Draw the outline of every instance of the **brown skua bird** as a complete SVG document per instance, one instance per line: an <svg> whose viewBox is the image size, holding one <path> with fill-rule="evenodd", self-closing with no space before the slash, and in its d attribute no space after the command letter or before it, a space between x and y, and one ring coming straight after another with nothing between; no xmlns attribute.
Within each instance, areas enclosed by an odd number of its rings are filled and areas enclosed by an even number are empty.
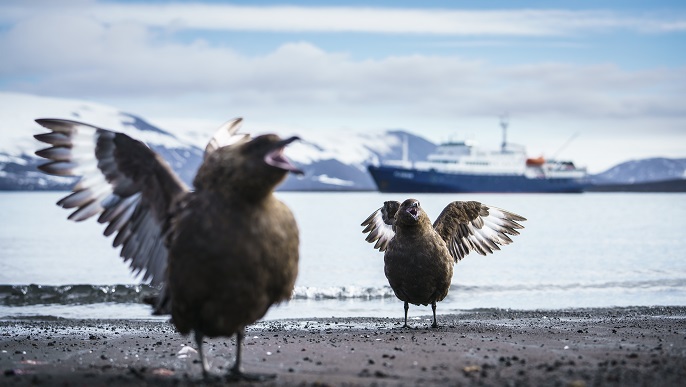
<svg viewBox="0 0 686 387"><path fill-rule="evenodd" d="M271 193L289 172L301 173L283 154L283 149L297 138L282 139L272 134L251 139L246 134L237 134L242 119L231 120L218 130L207 146L204 159L194 180L194 191L189 190L161 157L141 142L126 135L74 121L39 118L38 123L52 131L34 137L53 146L35 153L51 161L38 167L45 173L61 176L82 176L71 193L57 203L64 208L75 208L69 219L80 222L98 214L98 222L108 224L104 232L106 236L116 234L113 245L122 249L120 254L133 270L143 274L143 280L162 287L154 309L157 314L171 314L173 325L184 335L193 331L200 355L203 375L208 376L209 367L202 348L204 337L236 337L236 360L228 375L230 379L263 379L271 376L246 374L241 369L241 353L245 327L264 316L270 306L288 299L291 295L298 270L299 231L291 211Z"/></svg>
<svg viewBox="0 0 686 387"><path fill-rule="evenodd" d="M474 201L456 201L447 205L432 225L429 218L416 199L407 199L402 203L395 201L386 201L383 206L371 214L361 225L365 227L362 233L370 233L365 239L371 243L375 243L374 248L384 252L384 271L391 287L398 298L404 302L405 320L404 326L407 327L407 315L410 303L416 305L431 305L433 313L433 327L437 327L436 312L436 303L443 300L447 295L452 281L454 265L472 251L482 255L486 255L500 249L499 245L507 245L513 241L508 235L519 235L518 229L524 228L518 223L527 219L508 211Z"/></svg>

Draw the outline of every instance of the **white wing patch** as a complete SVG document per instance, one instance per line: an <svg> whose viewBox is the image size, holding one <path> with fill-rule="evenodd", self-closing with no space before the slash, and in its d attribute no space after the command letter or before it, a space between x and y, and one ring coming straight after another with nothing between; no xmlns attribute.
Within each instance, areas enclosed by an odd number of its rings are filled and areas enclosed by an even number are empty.
<svg viewBox="0 0 686 387"><path fill-rule="evenodd" d="M239 134L237 133L241 126L242 122L242 118L236 118L225 123L218 128L207 145L205 151L205 158L219 148L229 146L240 142L249 140L249 134Z"/></svg>
<svg viewBox="0 0 686 387"><path fill-rule="evenodd" d="M365 240L370 243L375 243L374 248L382 252L386 250L391 239L394 237L395 233L392 226L384 222L382 212L382 208L379 208L366 219L361 225L365 227L362 233L369 233Z"/></svg>
<svg viewBox="0 0 686 387"><path fill-rule="evenodd" d="M448 246L451 254L459 261L472 251L474 251L481 255L491 254L495 251L500 250L500 246L507 245L513 242L509 235L519 235L518 229L525 228L516 221L525 221L527 219L505 210L491 206L483 205L483 208L487 210L488 215L484 216L479 216L468 223L459 225L451 243Z"/></svg>
<svg viewBox="0 0 686 387"><path fill-rule="evenodd" d="M37 123L53 131L36 135L35 139L53 146L37 151L36 155L49 160L38 168L48 174L64 176L80 176L79 180L73 188L73 192L58 201L58 205L66 209L75 209L67 218L74 221L82 221L97 215L99 223L108 223L103 235L109 236L117 233L112 246L116 247L123 246L120 255L127 262L135 274L143 273L142 281L149 281L153 285L159 285L165 278L167 251L163 243L161 226L152 214L149 204L144 201L140 186L118 168L115 151L115 139L117 133L74 121L51 119L38 119Z"/></svg>
<svg viewBox="0 0 686 387"><path fill-rule="evenodd" d="M45 172L53 175L70 176L81 176L81 178L73 189L73 193L60 200L57 204L66 209L77 208L69 217L70 220L82 221L102 212L104 209L102 205L104 201L112 202L113 188L98 167L99 162L95 156L97 143L100 136L107 136L113 133L80 123L73 122L51 121L48 126L53 132L34 136L40 141L53 145L53 147L40 150L35 154L53 161L38 167ZM115 160L108 154L103 156L102 163L111 163Z"/></svg>

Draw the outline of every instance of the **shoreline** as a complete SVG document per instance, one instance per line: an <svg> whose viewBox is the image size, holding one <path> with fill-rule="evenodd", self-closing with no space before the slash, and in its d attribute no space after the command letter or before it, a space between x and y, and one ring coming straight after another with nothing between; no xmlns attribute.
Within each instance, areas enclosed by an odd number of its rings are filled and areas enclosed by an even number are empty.
<svg viewBox="0 0 686 387"><path fill-rule="evenodd" d="M678 386L686 377L686 307L632 307L526 311L491 309L438 316L439 329L429 328L429 315L409 321L410 328L402 328L402 318L328 318L271 320L258 322L246 330L243 364L245 371L276 374L276 379L256 384L263 386L314 385L471 385L574 386L610 385L623 386ZM28 318L7 318L0 320L0 384L9 386L42 385L160 385L224 385L223 375L234 362L235 341L222 338L206 340L205 350L214 378L203 381L192 338L180 336L167 321L151 320L63 319L45 316Z"/></svg>

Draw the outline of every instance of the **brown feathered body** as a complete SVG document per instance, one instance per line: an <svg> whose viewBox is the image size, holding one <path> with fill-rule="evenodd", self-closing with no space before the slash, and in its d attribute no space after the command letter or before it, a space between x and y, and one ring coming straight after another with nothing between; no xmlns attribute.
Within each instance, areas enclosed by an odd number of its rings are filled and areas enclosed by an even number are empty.
<svg viewBox="0 0 686 387"><path fill-rule="evenodd" d="M485 255L500 249L499 245L505 245L513 242L508 235L519 235L518 229L524 228L518 222L527 219L508 211L474 201L456 201L448 204L433 224L416 199L408 199L401 203L394 201L386 201L383 206L371 214L362 224L364 233L370 233L365 240L375 244L374 248L384 252L384 271L391 287L398 298L404 302L405 316L405 327L407 323L408 304L423 305L431 304L433 312L433 327L437 327L436 314L436 303L443 300L448 294L452 280L454 263L460 260L472 251Z"/></svg>
<svg viewBox="0 0 686 387"><path fill-rule="evenodd" d="M197 330L208 336L230 336L264 316L269 307L290 297L297 275L299 238L297 224L290 210L272 194L273 188L286 176L286 171L251 161L249 148L241 152L219 149L206 159L195 178L196 191L186 199L172 229L169 254L169 288L172 301L172 320L181 333Z"/></svg>
<svg viewBox="0 0 686 387"><path fill-rule="evenodd" d="M408 213L402 210L397 213L395 224L396 237L389 241L384 257L384 270L389 283L395 294L400 300L417 305L428 305L444 299L448 293L453 275L454 258L450 255L445 242L433 228L427 215L422 210L417 221L406 218Z"/></svg>

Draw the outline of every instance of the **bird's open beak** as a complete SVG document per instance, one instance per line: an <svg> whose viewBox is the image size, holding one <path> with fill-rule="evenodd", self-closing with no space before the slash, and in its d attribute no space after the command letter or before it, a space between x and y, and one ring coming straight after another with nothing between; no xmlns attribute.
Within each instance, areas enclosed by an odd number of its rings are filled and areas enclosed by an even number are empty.
<svg viewBox="0 0 686 387"><path fill-rule="evenodd" d="M417 203L415 201L411 206L406 209L406 212L410 214L415 220L418 218L418 210L419 208Z"/></svg>
<svg viewBox="0 0 686 387"><path fill-rule="evenodd" d="M417 219L418 215L418 209L416 207L412 207L407 210L407 211L409 214L413 216L413 218Z"/></svg>
<svg viewBox="0 0 686 387"><path fill-rule="evenodd" d="M269 152L265 157L265 162L269 165L300 175L304 174L304 172L295 166L283 153L286 146L295 141L301 138L294 136L287 139L280 141L275 145L275 149Z"/></svg>

